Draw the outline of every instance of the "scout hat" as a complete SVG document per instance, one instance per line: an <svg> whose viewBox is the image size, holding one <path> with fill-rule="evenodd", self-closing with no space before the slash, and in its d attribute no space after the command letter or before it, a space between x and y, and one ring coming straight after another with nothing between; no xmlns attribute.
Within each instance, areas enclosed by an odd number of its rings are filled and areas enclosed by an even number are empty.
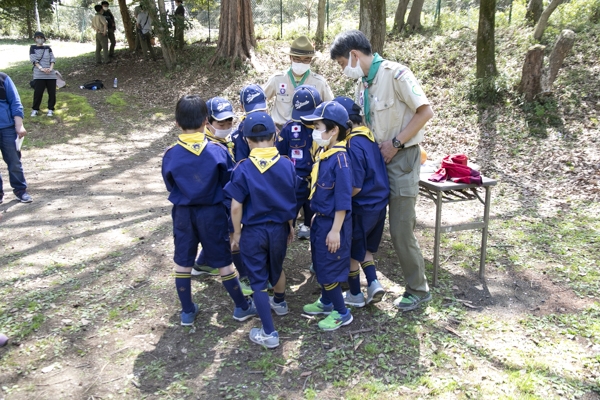
<svg viewBox="0 0 600 400"><path fill-rule="evenodd" d="M275 125L271 117L266 113L262 111L257 111L248 115L244 121L243 132L243 137L250 137L265 136L276 133ZM252 132L253 128L260 125L264 126L265 130L258 132Z"/></svg>
<svg viewBox="0 0 600 400"><path fill-rule="evenodd" d="M219 97L213 97L207 101L207 105L209 116L213 118L218 121L222 121L229 118L233 118L235 116L231 103L227 100L223 98Z"/></svg>
<svg viewBox="0 0 600 400"><path fill-rule="evenodd" d="M292 56L307 57L305 56L314 57L315 55L315 49L309 38L306 36L300 36L291 43L289 51L284 53Z"/></svg>
<svg viewBox="0 0 600 400"><path fill-rule="evenodd" d="M252 85L245 86L240 93L240 101L245 112L248 113L254 111L267 109L266 97L264 91L260 86L255 84L250 84Z"/></svg>
<svg viewBox="0 0 600 400"><path fill-rule="evenodd" d="M322 101L319 93L314 86L308 85L301 85L296 88L292 101L292 120L300 122L301 117L312 113L315 109Z"/></svg>
<svg viewBox="0 0 600 400"><path fill-rule="evenodd" d="M360 108L351 98L344 96L340 96L335 98L332 100L342 105L346 110L349 116L350 115L360 115Z"/></svg>
<svg viewBox="0 0 600 400"><path fill-rule="evenodd" d="M302 121L309 121L309 122L326 119L334 122L342 126L347 126L349 118L348 113L344 107L340 104L334 101L329 101L321 104L316 108L312 114L301 117Z"/></svg>

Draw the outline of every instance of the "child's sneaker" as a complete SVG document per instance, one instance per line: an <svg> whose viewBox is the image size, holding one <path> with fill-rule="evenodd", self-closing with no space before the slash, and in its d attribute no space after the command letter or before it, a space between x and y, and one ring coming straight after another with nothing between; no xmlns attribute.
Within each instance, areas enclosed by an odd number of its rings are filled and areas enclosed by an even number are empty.
<svg viewBox="0 0 600 400"><path fill-rule="evenodd" d="M286 301L284 301L280 303L275 303L274 301L274 297L270 295L269 300L271 309L277 314L275 315L282 316L288 314L289 311L288 306Z"/></svg>
<svg viewBox="0 0 600 400"><path fill-rule="evenodd" d="M238 321L244 321L248 319L258 315L257 311L254 304L251 299L248 302L249 306L247 310L243 310L243 309L239 307L235 307L233 315L233 318Z"/></svg>
<svg viewBox="0 0 600 400"><path fill-rule="evenodd" d="M351 294L351 292L349 291L345 291L343 295L345 304L351 306L359 308L364 307L366 303L365 302L365 298L363 293L361 292L355 295Z"/></svg>
<svg viewBox="0 0 600 400"><path fill-rule="evenodd" d="M268 335L264 332L263 328L251 328L249 335L250 340L255 343L270 349L275 348L279 346L279 339L278 332L274 331Z"/></svg>
<svg viewBox="0 0 600 400"><path fill-rule="evenodd" d="M20 202L25 203L31 203L33 200L31 196L24 190L23 191L17 192L16 191L15 195L19 200Z"/></svg>
<svg viewBox="0 0 600 400"><path fill-rule="evenodd" d="M373 280L367 289L367 295L366 304L374 303L373 304L380 302L385 294L386 293L382 286L378 280Z"/></svg>
<svg viewBox="0 0 600 400"><path fill-rule="evenodd" d="M199 312L199 308L197 304L195 302L194 304L194 311L192 312L186 313L182 311L180 314L181 318L181 325L184 326L192 326L196 317L197 316Z"/></svg>
<svg viewBox="0 0 600 400"><path fill-rule="evenodd" d="M298 238L301 239L310 239L310 227L307 226L303 224L302 223L299 227L298 234Z"/></svg>
<svg viewBox="0 0 600 400"><path fill-rule="evenodd" d="M406 292L399 298L394 301L393 304L402 311L404 312L413 310L419 307L423 303L430 301L432 297L430 292L426 292L428 293L422 297Z"/></svg>
<svg viewBox="0 0 600 400"><path fill-rule="evenodd" d="M304 313L311 315L317 315L322 314L326 315L330 314L333 310L333 304L326 305L322 303L320 297L316 302L309 304L305 305L303 308Z"/></svg>
<svg viewBox="0 0 600 400"><path fill-rule="evenodd" d="M193 276L198 276L207 274L211 276L218 276L219 272L218 268L212 268L206 265L202 265L194 264L191 274Z"/></svg>
<svg viewBox="0 0 600 400"><path fill-rule="evenodd" d="M253 294L253 291L250 285L249 279L246 277L239 279L240 283L240 286L242 291L245 296L249 296Z"/></svg>
<svg viewBox="0 0 600 400"><path fill-rule="evenodd" d="M48 118L49 117L52 117L54 114L53 110L49 110L47 113Z"/></svg>
<svg viewBox="0 0 600 400"><path fill-rule="evenodd" d="M319 328L325 331L331 331L336 330L342 326L348 325L353 321L353 317L350 311L351 310L347 310L346 315L342 315L337 311L334 310L324 319L318 322Z"/></svg>
<svg viewBox="0 0 600 400"><path fill-rule="evenodd" d="M31 115L31 117L34 117L38 115L39 113L39 111L37 110L32 110Z"/></svg>

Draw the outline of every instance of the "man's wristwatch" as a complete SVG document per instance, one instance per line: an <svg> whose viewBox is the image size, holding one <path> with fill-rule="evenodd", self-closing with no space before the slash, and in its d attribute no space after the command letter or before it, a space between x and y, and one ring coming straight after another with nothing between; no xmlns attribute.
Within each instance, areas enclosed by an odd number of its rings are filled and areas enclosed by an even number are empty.
<svg viewBox="0 0 600 400"><path fill-rule="evenodd" d="M402 149L406 146L404 144L395 137L392 138L392 143L393 147L398 149Z"/></svg>

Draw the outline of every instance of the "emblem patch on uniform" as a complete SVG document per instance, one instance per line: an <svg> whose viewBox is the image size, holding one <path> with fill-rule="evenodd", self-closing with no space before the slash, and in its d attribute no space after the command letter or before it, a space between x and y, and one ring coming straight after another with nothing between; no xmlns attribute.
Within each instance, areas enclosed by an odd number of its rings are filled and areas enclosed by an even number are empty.
<svg viewBox="0 0 600 400"><path fill-rule="evenodd" d="M192 146L196 151L200 149L200 144L196 143L195 142Z"/></svg>
<svg viewBox="0 0 600 400"><path fill-rule="evenodd" d="M291 127L291 131L294 132L299 132L301 131L301 127L298 125L294 125Z"/></svg>
<svg viewBox="0 0 600 400"><path fill-rule="evenodd" d="M279 90L280 94L285 94L287 89L287 84L283 83L280 83L279 86Z"/></svg>
<svg viewBox="0 0 600 400"><path fill-rule="evenodd" d="M293 135L294 138L297 139L299 138L299 134L298 132L294 132Z"/></svg>
<svg viewBox="0 0 600 400"><path fill-rule="evenodd" d="M412 86L412 90L413 94L414 94L418 96L422 96L423 94L423 92L419 84L416 84Z"/></svg>
<svg viewBox="0 0 600 400"><path fill-rule="evenodd" d="M407 68L403 67L401 67L401 68L397 70L394 76L394 79L398 79L404 75L408 70Z"/></svg>
<svg viewBox="0 0 600 400"><path fill-rule="evenodd" d="M259 162L260 166L264 168L265 166L266 168L267 162L267 161L263 159L262 158Z"/></svg>
<svg viewBox="0 0 600 400"><path fill-rule="evenodd" d="M362 108L364 105L364 91L361 91L359 97L359 106Z"/></svg>
<svg viewBox="0 0 600 400"><path fill-rule="evenodd" d="M292 159L302 159L303 157L303 150L301 149L292 149L291 156Z"/></svg>

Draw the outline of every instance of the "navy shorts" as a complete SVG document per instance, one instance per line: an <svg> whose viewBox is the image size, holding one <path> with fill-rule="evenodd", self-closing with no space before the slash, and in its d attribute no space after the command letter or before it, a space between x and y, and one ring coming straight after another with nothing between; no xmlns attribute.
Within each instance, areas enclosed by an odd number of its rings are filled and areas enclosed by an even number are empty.
<svg viewBox="0 0 600 400"><path fill-rule="evenodd" d="M267 282L270 282L272 286L276 285L280 278L287 249L287 239L290 229L288 223L275 223L271 223L252 225L246 225L242 228L240 243L240 251L244 264L248 271L248 276L251 286L254 291L261 291L267 289Z"/></svg>
<svg viewBox="0 0 600 400"><path fill-rule="evenodd" d="M363 262L366 256L366 252L376 253L380 244L384 228L386 217L386 213L387 209L383 207L382 211L370 213L364 215L352 214L352 236L351 255L352 259Z"/></svg>
<svg viewBox="0 0 600 400"><path fill-rule="evenodd" d="M352 236L352 228L351 213L347 213L340 232L340 248L334 253L330 253L326 244L326 237L332 227L334 219L326 216L316 215L312 223L310 237L313 267L316 273L317 281L320 285L347 281L350 268L350 255Z"/></svg>
<svg viewBox="0 0 600 400"><path fill-rule="evenodd" d="M229 238L228 219L228 210L223 204L208 206L173 206L172 213L175 250L174 255L174 261L178 266L189 267L193 266L198 250L198 243L202 245L206 264L213 268L221 268L231 265L232 261Z"/></svg>

